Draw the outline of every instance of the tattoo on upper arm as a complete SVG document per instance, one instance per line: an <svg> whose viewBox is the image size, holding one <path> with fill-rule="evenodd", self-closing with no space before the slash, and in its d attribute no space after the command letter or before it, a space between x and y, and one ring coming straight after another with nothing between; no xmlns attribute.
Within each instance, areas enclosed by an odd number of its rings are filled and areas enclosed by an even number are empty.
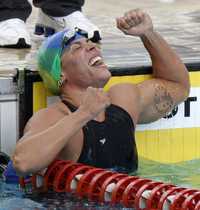
<svg viewBox="0 0 200 210"><path fill-rule="evenodd" d="M157 86L156 86L155 90L154 101L156 110L161 114L164 114L168 112L173 108L174 102L172 97L168 91L167 91L166 87L159 85Z"/></svg>

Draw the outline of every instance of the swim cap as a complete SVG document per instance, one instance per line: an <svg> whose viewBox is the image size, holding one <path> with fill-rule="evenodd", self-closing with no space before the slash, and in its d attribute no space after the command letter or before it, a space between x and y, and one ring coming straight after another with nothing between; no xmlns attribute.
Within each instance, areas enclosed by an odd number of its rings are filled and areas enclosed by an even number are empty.
<svg viewBox="0 0 200 210"><path fill-rule="evenodd" d="M79 39L85 37L87 38L87 34L85 31L75 28L77 29L71 30L66 30L59 32L56 33L45 40L39 50L38 55L38 68L40 76L41 76L46 87L48 89L54 94L59 94L59 89L60 89L58 84L60 79L61 71L61 58L62 54L67 47L69 47L70 43L74 40Z"/></svg>

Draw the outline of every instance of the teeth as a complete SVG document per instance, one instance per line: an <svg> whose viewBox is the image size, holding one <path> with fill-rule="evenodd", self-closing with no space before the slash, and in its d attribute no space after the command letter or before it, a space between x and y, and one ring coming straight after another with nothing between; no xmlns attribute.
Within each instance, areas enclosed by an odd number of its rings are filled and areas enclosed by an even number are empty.
<svg viewBox="0 0 200 210"><path fill-rule="evenodd" d="M99 56L95 56L97 57L92 58L89 63L90 66L94 65L95 63L102 60L103 59Z"/></svg>

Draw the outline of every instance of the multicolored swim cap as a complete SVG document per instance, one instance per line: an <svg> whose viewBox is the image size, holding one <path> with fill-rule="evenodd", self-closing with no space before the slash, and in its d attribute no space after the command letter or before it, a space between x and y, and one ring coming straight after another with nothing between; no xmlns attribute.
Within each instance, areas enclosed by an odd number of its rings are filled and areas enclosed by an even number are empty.
<svg viewBox="0 0 200 210"><path fill-rule="evenodd" d="M69 47L70 43L75 40L78 39L85 37L87 38L87 34L86 32L79 29L76 29L72 30L66 30L59 32L48 38L43 43L39 50L38 55L38 67L39 73L42 78L46 88L50 90L53 94L59 94L60 90L59 86L59 82L61 74L61 58L62 54L67 47Z"/></svg>

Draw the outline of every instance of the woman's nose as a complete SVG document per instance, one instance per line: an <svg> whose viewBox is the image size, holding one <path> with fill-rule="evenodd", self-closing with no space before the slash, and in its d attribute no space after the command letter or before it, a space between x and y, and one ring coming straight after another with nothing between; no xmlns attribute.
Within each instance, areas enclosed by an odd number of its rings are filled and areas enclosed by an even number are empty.
<svg viewBox="0 0 200 210"><path fill-rule="evenodd" d="M97 48L97 47L96 43L93 42L89 40L87 43L87 48L89 51Z"/></svg>

